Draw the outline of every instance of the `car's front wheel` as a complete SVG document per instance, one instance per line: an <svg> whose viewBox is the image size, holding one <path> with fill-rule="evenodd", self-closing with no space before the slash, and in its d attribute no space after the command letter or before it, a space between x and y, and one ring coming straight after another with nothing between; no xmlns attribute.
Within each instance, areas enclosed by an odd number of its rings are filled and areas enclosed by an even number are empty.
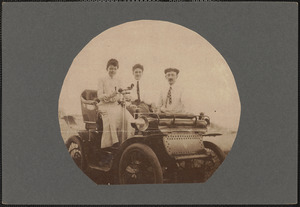
<svg viewBox="0 0 300 207"><path fill-rule="evenodd" d="M127 147L122 154L119 164L119 184L140 184L163 183L163 175L161 167L158 159L156 155L150 147L144 144L139 143L135 143Z"/></svg>

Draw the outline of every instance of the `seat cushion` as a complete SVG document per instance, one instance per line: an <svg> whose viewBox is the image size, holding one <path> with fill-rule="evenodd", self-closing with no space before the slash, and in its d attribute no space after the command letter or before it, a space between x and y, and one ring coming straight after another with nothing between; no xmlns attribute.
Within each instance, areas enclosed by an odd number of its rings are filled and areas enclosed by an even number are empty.
<svg viewBox="0 0 300 207"><path fill-rule="evenodd" d="M97 91L95 90L85 90L82 92L82 96L81 94L82 98L84 98L86 100L95 100L93 99L97 98Z"/></svg>

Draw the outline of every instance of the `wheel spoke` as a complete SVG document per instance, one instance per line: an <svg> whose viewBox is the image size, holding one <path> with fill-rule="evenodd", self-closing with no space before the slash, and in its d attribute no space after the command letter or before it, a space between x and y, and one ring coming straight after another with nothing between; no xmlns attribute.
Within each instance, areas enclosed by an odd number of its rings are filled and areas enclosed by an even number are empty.
<svg viewBox="0 0 300 207"><path fill-rule="evenodd" d="M155 154L150 147L139 143L135 143L127 148L121 158L120 162L120 168L119 175L121 175L120 182L124 184L129 183L139 183L137 184L146 183L158 183L162 182L162 175L160 171L160 165Z"/></svg>
<svg viewBox="0 0 300 207"><path fill-rule="evenodd" d="M134 182L133 178L132 180L132 175L134 175L125 171L122 175L122 177L126 183L133 184Z"/></svg>
<svg viewBox="0 0 300 207"><path fill-rule="evenodd" d="M126 164L124 169L125 169L124 177L123 178L128 181L126 182L143 183L150 183L154 182L154 177L153 168L150 164L141 153L136 152L132 152L130 155L130 159L129 163Z"/></svg>
<svg viewBox="0 0 300 207"><path fill-rule="evenodd" d="M143 177L143 182L150 183L154 181L154 175L153 168L149 162L144 159L142 163L139 166L140 169L140 173L139 174L142 179Z"/></svg>

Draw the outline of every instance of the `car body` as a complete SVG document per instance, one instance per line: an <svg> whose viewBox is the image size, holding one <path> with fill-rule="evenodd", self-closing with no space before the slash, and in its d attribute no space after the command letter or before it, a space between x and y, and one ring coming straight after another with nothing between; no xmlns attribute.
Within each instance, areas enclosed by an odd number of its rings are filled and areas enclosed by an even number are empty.
<svg viewBox="0 0 300 207"><path fill-rule="evenodd" d="M135 128L135 135L121 142L118 148L113 147L101 149L102 123L102 118L97 109L97 92L94 90L85 90L81 95L81 101L83 120L85 123L85 129L79 130L78 135L70 137L66 143L68 150L76 164L84 171L89 168L112 174L113 179L112 183L117 184L161 183L186 182L205 182L225 159L225 155L221 149L213 143L208 141L203 141L203 136L217 136L222 134L217 133L209 134L208 130L210 123L210 118L202 113L197 115L193 114L173 114L146 112L140 112L138 106L133 118L137 121L131 125ZM126 110L125 102L120 102L124 110ZM105 165L101 165L102 160L107 161Z"/></svg>

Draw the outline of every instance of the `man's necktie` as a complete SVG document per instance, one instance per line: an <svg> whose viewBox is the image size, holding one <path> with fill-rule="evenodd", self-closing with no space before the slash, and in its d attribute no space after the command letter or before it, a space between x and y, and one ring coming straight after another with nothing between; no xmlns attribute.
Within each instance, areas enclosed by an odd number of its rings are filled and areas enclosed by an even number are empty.
<svg viewBox="0 0 300 207"><path fill-rule="evenodd" d="M167 96L166 106L165 104L166 108L167 106L167 104L168 102L170 106L172 103L172 97L171 93L172 87L170 86Z"/></svg>
<svg viewBox="0 0 300 207"><path fill-rule="evenodd" d="M138 98L138 102L139 104L141 100L140 99L140 94L139 81L137 81L137 94Z"/></svg>

